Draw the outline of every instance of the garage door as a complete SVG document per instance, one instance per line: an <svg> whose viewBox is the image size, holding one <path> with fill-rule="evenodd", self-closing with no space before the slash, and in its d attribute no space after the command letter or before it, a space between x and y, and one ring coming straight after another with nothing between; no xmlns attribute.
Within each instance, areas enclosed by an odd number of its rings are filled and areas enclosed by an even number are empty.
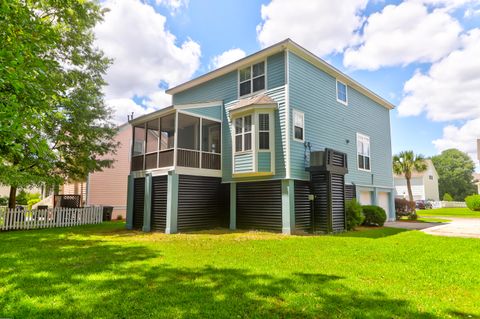
<svg viewBox="0 0 480 319"><path fill-rule="evenodd" d="M378 206L382 207L385 211L387 215L387 219L389 215L389 193L385 192L379 192L378 195Z"/></svg>
<svg viewBox="0 0 480 319"><path fill-rule="evenodd" d="M359 200L362 205L371 205L372 203L371 196L371 192L369 191L360 191L360 198Z"/></svg>

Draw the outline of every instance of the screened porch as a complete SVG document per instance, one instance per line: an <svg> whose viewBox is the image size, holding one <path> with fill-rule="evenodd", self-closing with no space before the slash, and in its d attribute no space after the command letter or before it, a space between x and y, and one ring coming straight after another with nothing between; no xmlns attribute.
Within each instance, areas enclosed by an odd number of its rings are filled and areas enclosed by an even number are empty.
<svg viewBox="0 0 480 319"><path fill-rule="evenodd" d="M206 118L183 113L176 110L168 114L147 121L141 124L134 125L133 130L133 135L131 169L133 171L150 170L160 168L168 168L183 167L214 170L221 170L221 122Z"/></svg>

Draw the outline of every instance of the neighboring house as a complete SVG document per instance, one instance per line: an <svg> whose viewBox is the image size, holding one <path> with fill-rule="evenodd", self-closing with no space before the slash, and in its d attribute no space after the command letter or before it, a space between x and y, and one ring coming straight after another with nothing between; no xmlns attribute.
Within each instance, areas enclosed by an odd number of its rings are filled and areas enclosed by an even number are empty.
<svg viewBox="0 0 480 319"><path fill-rule="evenodd" d="M480 173L474 173L474 182L477 187L477 193L480 194Z"/></svg>
<svg viewBox="0 0 480 319"><path fill-rule="evenodd" d="M438 175L436 170L431 160L427 158L427 170L421 173L413 172L411 179L411 186L414 200L427 200L440 201L439 193L438 180ZM408 191L405 176L403 175L395 175L394 180L396 197L403 198L408 198Z"/></svg>
<svg viewBox="0 0 480 319"><path fill-rule="evenodd" d="M114 207L112 218L116 218L121 215L124 219L126 215L127 185L130 170L131 144L132 136L132 128L130 124L126 123L118 127L118 131L113 140L120 143L115 154L107 157L115 160L111 168L105 168L101 171L89 174L87 181L87 188L86 201L87 205L93 205L112 206Z"/></svg>
<svg viewBox="0 0 480 319"><path fill-rule="evenodd" d="M390 220L394 220L394 192L391 165L390 111L394 106L289 39L166 91L172 95L172 106L140 117L130 121L134 128L127 211L127 228L162 231L168 233L221 226L244 229L265 229L287 233L313 230L340 231L345 229L344 200L349 197L357 197L364 204L376 204L384 207ZM310 154L313 162L322 164L309 165ZM326 151L327 157L321 154L315 151Z"/></svg>

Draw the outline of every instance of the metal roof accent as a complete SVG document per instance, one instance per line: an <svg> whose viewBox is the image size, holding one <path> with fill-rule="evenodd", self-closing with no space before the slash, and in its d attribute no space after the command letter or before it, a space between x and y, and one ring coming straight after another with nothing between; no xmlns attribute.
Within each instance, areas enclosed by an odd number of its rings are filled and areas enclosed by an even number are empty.
<svg viewBox="0 0 480 319"><path fill-rule="evenodd" d="M270 97L264 94L260 94L258 95L257 95L241 99L237 102L230 108L230 112L238 110L248 106L261 105L277 105L277 102Z"/></svg>

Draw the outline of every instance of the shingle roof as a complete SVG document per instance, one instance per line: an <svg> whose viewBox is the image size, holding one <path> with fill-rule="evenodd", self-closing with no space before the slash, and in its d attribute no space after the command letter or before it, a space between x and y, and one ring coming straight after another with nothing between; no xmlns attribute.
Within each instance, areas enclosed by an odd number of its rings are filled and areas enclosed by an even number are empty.
<svg viewBox="0 0 480 319"><path fill-rule="evenodd" d="M259 94L261 95L256 95L252 97L241 99L230 108L230 111L232 111L240 109L248 106L255 105L272 105L272 104L276 105L278 103L270 97L264 94Z"/></svg>

